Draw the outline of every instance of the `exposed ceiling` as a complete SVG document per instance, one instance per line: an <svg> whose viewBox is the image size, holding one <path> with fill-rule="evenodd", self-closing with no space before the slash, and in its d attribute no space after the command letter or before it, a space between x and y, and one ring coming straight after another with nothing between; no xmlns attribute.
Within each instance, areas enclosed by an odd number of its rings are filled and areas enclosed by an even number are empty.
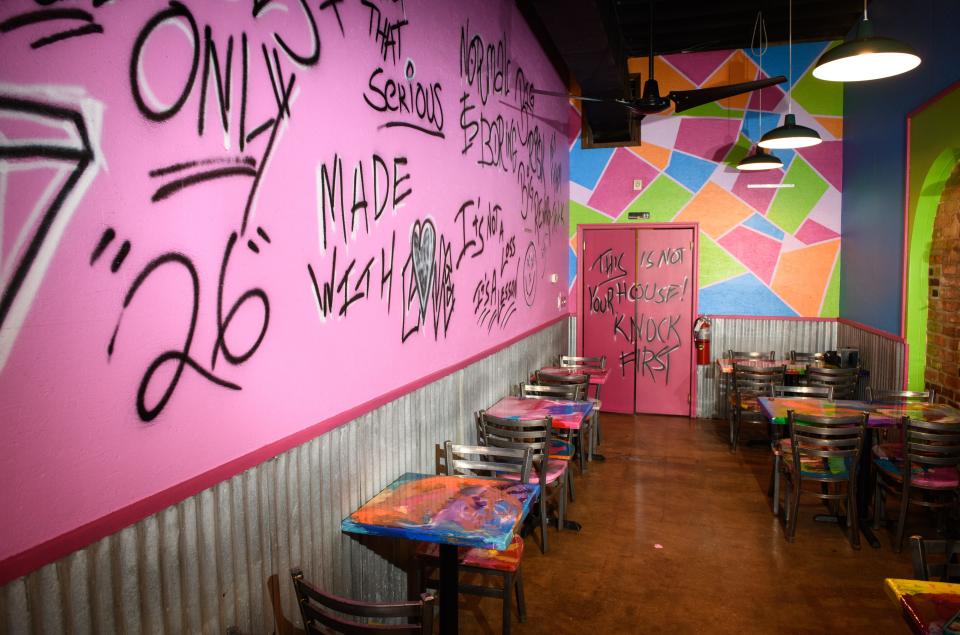
<svg viewBox="0 0 960 635"><path fill-rule="evenodd" d="M518 5L560 72L578 85L584 95L603 97L623 97L629 95L627 68L628 57L646 57L650 46L650 9L653 2L653 42L655 55L749 47L758 10L762 10L770 44L786 43L788 36L788 0L517 0ZM850 31L862 14L863 0L793 0L793 38L794 42L841 39ZM629 115L626 109L607 104L585 104L584 112L597 140L613 140L629 137Z"/></svg>

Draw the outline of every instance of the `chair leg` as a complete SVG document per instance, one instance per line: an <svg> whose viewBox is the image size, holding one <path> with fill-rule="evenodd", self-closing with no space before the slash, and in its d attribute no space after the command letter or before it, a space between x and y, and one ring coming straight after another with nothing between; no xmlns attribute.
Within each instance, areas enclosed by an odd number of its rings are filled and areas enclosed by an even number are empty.
<svg viewBox="0 0 960 635"><path fill-rule="evenodd" d="M510 631L511 615L511 588L513 585L513 576L509 573L504 573L503 578L502 607L502 631L503 635L509 635Z"/></svg>
<svg viewBox="0 0 960 635"><path fill-rule="evenodd" d="M514 575L514 583L519 621L522 623L526 620L526 611L524 591L522 575L522 565L518 565L517 571Z"/></svg>
<svg viewBox="0 0 960 635"><path fill-rule="evenodd" d="M857 503L857 486L855 480L851 480L848 484L847 511L847 515L850 520L852 534L851 539L852 546L856 550L860 550L860 524L859 511Z"/></svg>
<svg viewBox="0 0 960 635"><path fill-rule="evenodd" d="M558 479L559 494L558 499L558 532L564 529L567 493L566 488L566 478Z"/></svg>
<svg viewBox="0 0 960 635"><path fill-rule="evenodd" d="M905 481L903 487L897 527L894 542L894 551L898 553L901 551L907 511L909 506L909 487Z"/></svg>
<svg viewBox="0 0 960 635"><path fill-rule="evenodd" d="M576 436L576 447L581 475L586 470L585 462L584 433L583 435L584 429L581 427Z"/></svg>
<svg viewBox="0 0 960 635"><path fill-rule="evenodd" d="M546 501L546 493L544 489L542 489L539 498L539 506L541 530L541 553L546 554L548 550L547 525L548 520L547 516Z"/></svg>
<svg viewBox="0 0 960 635"><path fill-rule="evenodd" d="M794 540L799 512L799 506L801 490L801 481L798 475L794 486L791 499L792 507L790 514L790 517L788 525L788 533L787 540L792 543Z"/></svg>
<svg viewBox="0 0 960 635"><path fill-rule="evenodd" d="M874 484L874 491L873 496L874 500L873 507L873 519L872 528L877 531L880 527L881 499L881 487L878 479Z"/></svg>
<svg viewBox="0 0 960 635"><path fill-rule="evenodd" d="M772 494L773 502L773 515L779 515L780 487L780 455L776 454L774 456L773 466L771 474L771 482L768 491L768 495Z"/></svg>
<svg viewBox="0 0 960 635"><path fill-rule="evenodd" d="M574 486L574 482L571 465L568 462L567 471L567 484L569 500L571 502L575 502Z"/></svg>

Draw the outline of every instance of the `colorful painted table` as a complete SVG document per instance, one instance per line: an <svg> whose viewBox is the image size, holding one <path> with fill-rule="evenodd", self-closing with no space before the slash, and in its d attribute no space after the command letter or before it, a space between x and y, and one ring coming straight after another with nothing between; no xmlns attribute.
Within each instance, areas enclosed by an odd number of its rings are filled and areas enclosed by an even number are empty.
<svg viewBox="0 0 960 635"><path fill-rule="evenodd" d="M898 419L904 416L908 416L913 419L919 419L930 422L948 424L960 424L960 410L944 404L934 404L918 402L896 405L889 405L877 406L875 412L881 415Z"/></svg>
<svg viewBox="0 0 960 635"><path fill-rule="evenodd" d="M593 385L601 385L605 383L609 376L609 369L602 369L594 367L542 367L540 372L552 375L567 377L577 375L587 375L589 379L589 383Z"/></svg>
<svg viewBox="0 0 960 635"><path fill-rule="evenodd" d="M458 547L474 547L503 550L508 548L517 529L527 514L540 489L538 484L527 484L488 478L456 476L442 476L405 473L341 522L342 532L392 537L436 543L440 550L440 610L441 634L458 633Z"/></svg>
<svg viewBox="0 0 960 635"><path fill-rule="evenodd" d="M785 425L788 410L794 410L798 415L825 416L847 416L859 414L863 412L869 412L868 426L872 428L896 426L900 421L900 417L895 414L891 415L884 412L880 405L856 400L839 400L831 401L813 398L781 397L777 398L761 397L759 401L762 412L774 424Z"/></svg>
<svg viewBox="0 0 960 635"><path fill-rule="evenodd" d="M781 366L785 366L785 374L798 375L806 374L807 367L811 364L793 362L789 360L736 360L729 358L719 358L716 361L721 373L729 375L733 373L735 363L763 368Z"/></svg>
<svg viewBox="0 0 960 635"><path fill-rule="evenodd" d="M944 633L960 633L960 623L953 625L945 630L944 625L960 612L960 584L915 580L887 578L885 582L885 589L889 598L901 608L904 620L913 632L919 635L930 635Z"/></svg>
<svg viewBox="0 0 960 635"><path fill-rule="evenodd" d="M503 398L487 409L486 413L492 416L507 419L524 420L541 419L547 416L551 416L553 428L579 430L585 417L589 415L593 406L592 402L533 398L524 398L509 396Z"/></svg>

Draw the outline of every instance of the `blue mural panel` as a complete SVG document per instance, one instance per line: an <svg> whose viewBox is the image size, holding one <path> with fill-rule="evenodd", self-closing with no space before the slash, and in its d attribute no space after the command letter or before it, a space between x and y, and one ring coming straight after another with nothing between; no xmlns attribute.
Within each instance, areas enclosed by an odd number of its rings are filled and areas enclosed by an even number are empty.
<svg viewBox="0 0 960 635"><path fill-rule="evenodd" d="M741 224L745 226L772 237L781 241L784 237L784 232L777 227L763 216L756 213Z"/></svg>
<svg viewBox="0 0 960 635"><path fill-rule="evenodd" d="M794 44L792 53L793 81L794 85L826 49L829 43L819 42ZM769 76L782 75L789 78L789 50L787 45L771 46L763 56L762 64L763 72ZM760 56L753 54L749 48L743 51L759 65ZM781 86L786 87L787 82Z"/></svg>
<svg viewBox="0 0 960 635"><path fill-rule="evenodd" d="M698 311L703 314L712 315L788 316L793 317L798 315L767 287L753 273L746 273L740 276L700 289Z"/></svg>
<svg viewBox="0 0 960 635"><path fill-rule="evenodd" d="M570 151L570 180L591 190L595 187L603 171L614 152L613 148L600 148L584 150L581 145L581 141L579 137Z"/></svg>
<svg viewBox="0 0 960 635"><path fill-rule="evenodd" d="M665 172L688 189L695 193L706 183L716 168L717 164L675 150L671 156L670 162Z"/></svg>

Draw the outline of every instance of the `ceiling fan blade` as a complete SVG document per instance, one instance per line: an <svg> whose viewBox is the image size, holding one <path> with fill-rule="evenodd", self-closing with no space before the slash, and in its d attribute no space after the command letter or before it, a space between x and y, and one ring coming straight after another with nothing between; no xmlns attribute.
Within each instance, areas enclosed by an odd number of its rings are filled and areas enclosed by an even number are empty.
<svg viewBox="0 0 960 635"><path fill-rule="evenodd" d="M572 100L605 103L611 103L625 106L629 106L629 102L621 99L614 99L577 95L572 95L565 93L533 88L532 93L537 94L558 97Z"/></svg>
<svg viewBox="0 0 960 635"><path fill-rule="evenodd" d="M786 82L785 76L780 75L770 78L740 83L683 91L671 91L667 97L676 103L675 112L681 112L708 103Z"/></svg>

